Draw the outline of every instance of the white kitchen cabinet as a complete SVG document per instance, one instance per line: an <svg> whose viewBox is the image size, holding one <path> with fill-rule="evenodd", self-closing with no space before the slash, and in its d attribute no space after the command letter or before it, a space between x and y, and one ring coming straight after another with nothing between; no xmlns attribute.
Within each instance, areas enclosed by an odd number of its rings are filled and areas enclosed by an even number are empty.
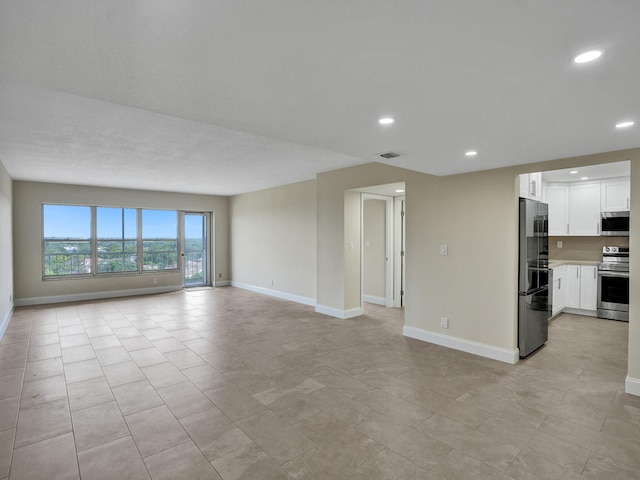
<svg viewBox="0 0 640 480"><path fill-rule="evenodd" d="M565 307L589 311L596 311L597 307L597 266L593 265L565 265L564 283L565 289ZM555 268L554 271L554 290L556 281L555 278ZM552 303L554 310L556 303Z"/></svg>
<svg viewBox="0 0 640 480"><path fill-rule="evenodd" d="M541 201L543 195L542 182L542 172L536 172L532 173L519 175L520 197Z"/></svg>
<svg viewBox="0 0 640 480"><path fill-rule="evenodd" d="M548 225L549 235L554 236L565 236L569 234L569 185L548 184L546 191L546 198L548 205Z"/></svg>
<svg viewBox="0 0 640 480"><path fill-rule="evenodd" d="M566 269L564 265L563 266L555 267L553 269L552 303L552 315L556 315L562 311L565 307L566 301L566 292L565 271Z"/></svg>
<svg viewBox="0 0 640 480"><path fill-rule="evenodd" d="M598 236L600 227L600 183L591 183L589 184L583 184L571 185L569 188L569 235L582 236Z"/></svg>
<svg viewBox="0 0 640 480"><path fill-rule="evenodd" d="M630 209L630 180L626 179L626 180L607 181L601 183L601 211L624 211Z"/></svg>
<svg viewBox="0 0 640 480"><path fill-rule="evenodd" d="M565 302L566 307L580 309L580 265L566 265L565 276L566 281Z"/></svg>
<svg viewBox="0 0 640 480"><path fill-rule="evenodd" d="M597 266L583 265L580 268L580 308L586 310L590 310L594 311L597 310Z"/></svg>

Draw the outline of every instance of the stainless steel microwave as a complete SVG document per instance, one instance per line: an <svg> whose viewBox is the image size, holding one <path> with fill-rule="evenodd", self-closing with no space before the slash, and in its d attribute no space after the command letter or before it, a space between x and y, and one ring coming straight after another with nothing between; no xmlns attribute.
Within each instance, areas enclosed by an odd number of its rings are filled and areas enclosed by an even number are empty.
<svg viewBox="0 0 640 480"><path fill-rule="evenodd" d="M601 224L600 232L601 236L629 236L629 211L610 211L610 212L601 212Z"/></svg>

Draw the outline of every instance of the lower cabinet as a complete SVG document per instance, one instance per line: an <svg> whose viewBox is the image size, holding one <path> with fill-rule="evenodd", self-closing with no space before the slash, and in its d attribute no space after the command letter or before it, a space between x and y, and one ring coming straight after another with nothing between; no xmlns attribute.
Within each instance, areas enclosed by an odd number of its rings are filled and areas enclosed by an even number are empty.
<svg viewBox="0 0 640 480"><path fill-rule="evenodd" d="M566 292L565 271L566 270L565 266L561 266L552 269L553 273L552 300L552 316L554 316L561 312L566 307Z"/></svg>
<svg viewBox="0 0 640 480"><path fill-rule="evenodd" d="M566 285L565 296L565 307L593 311L597 311L597 266L587 265L565 265L565 274L564 276ZM554 278L555 276L555 268L554 270Z"/></svg>

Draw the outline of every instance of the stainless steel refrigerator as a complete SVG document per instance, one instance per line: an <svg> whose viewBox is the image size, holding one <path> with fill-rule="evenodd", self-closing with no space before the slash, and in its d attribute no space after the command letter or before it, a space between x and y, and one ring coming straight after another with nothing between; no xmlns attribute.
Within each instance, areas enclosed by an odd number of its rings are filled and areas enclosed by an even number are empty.
<svg viewBox="0 0 640 480"><path fill-rule="evenodd" d="M548 205L534 200L520 198L519 221L519 275L518 298L519 302L518 317L518 344L520 358L524 358L536 351L545 344L548 338L548 321L551 316L551 272L548 266L549 257L548 250Z"/></svg>

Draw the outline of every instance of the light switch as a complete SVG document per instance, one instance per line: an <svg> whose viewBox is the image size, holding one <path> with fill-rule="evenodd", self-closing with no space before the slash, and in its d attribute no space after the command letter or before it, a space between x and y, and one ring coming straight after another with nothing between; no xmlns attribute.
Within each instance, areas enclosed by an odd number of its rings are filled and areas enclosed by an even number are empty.
<svg viewBox="0 0 640 480"><path fill-rule="evenodd" d="M563 241L557 241L557 248L559 249L563 248Z"/></svg>
<svg viewBox="0 0 640 480"><path fill-rule="evenodd" d="M448 247L446 244L442 244L441 246L440 244L440 255L448 255Z"/></svg>
<svg viewBox="0 0 640 480"><path fill-rule="evenodd" d="M349 250L354 250L354 243L353 241L349 241Z"/></svg>

